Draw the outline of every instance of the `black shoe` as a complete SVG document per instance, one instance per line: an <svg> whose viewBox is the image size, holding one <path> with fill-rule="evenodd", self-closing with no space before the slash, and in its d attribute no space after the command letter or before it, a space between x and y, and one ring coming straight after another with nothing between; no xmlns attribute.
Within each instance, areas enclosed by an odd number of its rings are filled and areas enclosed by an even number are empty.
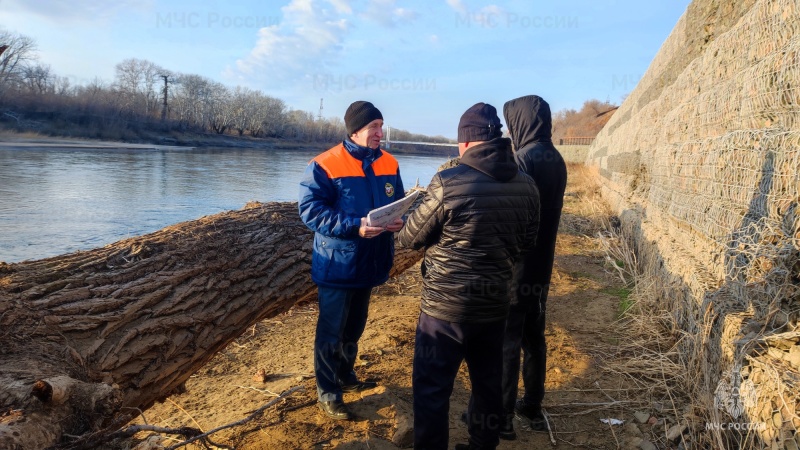
<svg viewBox="0 0 800 450"><path fill-rule="evenodd" d="M377 383L372 381L360 381L352 384L342 385L341 388L343 392L361 392L366 390L373 389L377 387Z"/></svg>
<svg viewBox="0 0 800 450"><path fill-rule="evenodd" d="M515 416L521 423L523 428L539 432L548 430L546 420L542 412L540 405L534 405L527 403L523 400L518 400L514 409Z"/></svg>
<svg viewBox="0 0 800 450"><path fill-rule="evenodd" d="M476 447L475 447L470 444L456 444L454 448L454 450L474 450L478 448Z"/></svg>
<svg viewBox="0 0 800 450"><path fill-rule="evenodd" d="M505 440L516 440L516 434L513 427L513 414L506 417L504 422L501 426L499 433L499 438ZM467 413L463 412L460 416L460 420L466 425L469 426L469 421ZM465 444L459 444L462 445L467 445Z"/></svg>
<svg viewBox="0 0 800 450"><path fill-rule="evenodd" d="M318 404L320 410L321 410L329 417L336 420L350 420L352 417L349 411L344 403L340 400L335 400L331 401L319 401Z"/></svg>
<svg viewBox="0 0 800 450"><path fill-rule="evenodd" d="M513 415L511 416L507 416L501 425L499 434L499 438L503 440L515 440L517 436L514 430L513 423Z"/></svg>

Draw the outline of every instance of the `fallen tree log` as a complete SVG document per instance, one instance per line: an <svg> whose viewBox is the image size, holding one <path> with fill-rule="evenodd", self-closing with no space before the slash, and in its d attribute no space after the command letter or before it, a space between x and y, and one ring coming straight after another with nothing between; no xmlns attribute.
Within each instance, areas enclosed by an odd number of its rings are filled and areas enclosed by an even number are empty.
<svg viewBox="0 0 800 450"><path fill-rule="evenodd" d="M314 298L316 289L309 276L312 234L299 220L296 203L251 203L244 208L174 225L144 236L128 239L97 249L47 259L11 264L0 263L0 449L41 449L65 443L65 436L79 436L112 423L123 423L182 387L184 382L216 354L255 323L288 310L295 303ZM419 261L421 253L397 248L392 277Z"/></svg>

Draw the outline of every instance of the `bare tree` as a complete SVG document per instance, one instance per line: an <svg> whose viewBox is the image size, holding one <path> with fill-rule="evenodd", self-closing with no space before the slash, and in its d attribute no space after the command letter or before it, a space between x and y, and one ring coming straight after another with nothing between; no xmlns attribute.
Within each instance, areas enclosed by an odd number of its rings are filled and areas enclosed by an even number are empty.
<svg viewBox="0 0 800 450"><path fill-rule="evenodd" d="M21 70L22 83L27 90L31 93L40 95L54 92L55 78L49 65L39 64L33 65L25 65Z"/></svg>
<svg viewBox="0 0 800 450"><path fill-rule="evenodd" d="M231 127L236 130L239 136L243 135L245 131L251 128L250 123L256 114L256 109L258 98L261 94L259 91L254 91L245 87L237 86L232 93L231 98Z"/></svg>
<svg viewBox="0 0 800 450"><path fill-rule="evenodd" d="M190 126L199 127L205 127L206 115L206 105L210 102L212 81L202 76L191 74L180 74L175 76L175 83L172 90L172 108L173 117L178 120L182 127Z"/></svg>
<svg viewBox="0 0 800 450"><path fill-rule="evenodd" d="M231 92L226 86L218 82L211 82L209 86L209 94L205 106L207 123L212 131L218 134L223 134L233 124L233 112L234 112Z"/></svg>
<svg viewBox="0 0 800 450"><path fill-rule="evenodd" d="M0 45L6 48L0 55L0 95L11 84L17 82L20 75L20 71L26 63L35 59L36 44L32 38L24 35L0 29Z"/></svg>
<svg viewBox="0 0 800 450"><path fill-rule="evenodd" d="M158 111L159 101L159 89L156 87L160 80L160 75L167 71L151 61L129 58L116 65L116 85L124 99L123 106L127 112L148 117Z"/></svg>
<svg viewBox="0 0 800 450"><path fill-rule="evenodd" d="M287 107L284 101L273 97L265 96L261 99L259 110L259 116L260 126L267 137L282 137L287 124Z"/></svg>

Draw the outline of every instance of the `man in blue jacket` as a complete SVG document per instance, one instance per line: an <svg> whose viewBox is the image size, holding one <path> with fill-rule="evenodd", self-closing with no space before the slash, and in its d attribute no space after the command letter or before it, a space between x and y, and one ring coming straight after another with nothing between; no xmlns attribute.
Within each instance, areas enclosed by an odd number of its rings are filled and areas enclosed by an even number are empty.
<svg viewBox="0 0 800 450"><path fill-rule="evenodd" d="M320 409L331 418L349 420L352 416L342 399L343 392L355 392L375 387L376 383L358 380L354 370L359 340L365 327L372 288L387 281L393 262L394 252L394 233L403 227L401 218L384 228L368 226L366 217L369 211L403 198L404 191L396 158L380 149L383 121L382 113L368 101L356 101L349 106L344 115L347 138L343 141L310 161L300 184L299 211L302 221L315 233L313 247L311 277L318 287L319 315L316 329L314 363Z"/></svg>

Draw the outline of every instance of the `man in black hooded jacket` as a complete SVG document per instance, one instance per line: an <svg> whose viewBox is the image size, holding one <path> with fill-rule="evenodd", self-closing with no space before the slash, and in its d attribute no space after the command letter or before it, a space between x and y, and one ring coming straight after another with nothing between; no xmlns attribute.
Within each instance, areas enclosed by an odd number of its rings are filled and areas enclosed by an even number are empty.
<svg viewBox="0 0 800 450"><path fill-rule="evenodd" d="M535 245L515 268L516 295L512 300L506 326L503 353L503 403L505 418L501 438L515 439L511 417L515 416L534 430L541 431L547 429L541 407L545 392L546 355L545 328L546 306L553 266L556 239L567 179L567 172L564 160L551 141L552 124L550 108L547 102L537 95L529 95L505 102L503 112L514 147L515 158L521 170L535 180L540 194L540 224ZM517 395L520 365L520 347L523 351L522 374L525 395L517 402Z"/></svg>
<svg viewBox="0 0 800 450"><path fill-rule="evenodd" d="M421 312L417 326L412 374L415 449L447 449L449 434L449 400L460 364L465 359L469 372L473 396L467 413L470 437L468 445L458 444L457 449L496 449L502 417L501 387L503 335L511 294L510 290L514 264L518 257L533 245L538 226L538 192L532 179L520 171L513 157L510 140L501 136L501 124L494 106L478 103L462 114L458 130L460 164L435 175L429 184L423 202L409 217L405 226L398 235L399 244L409 248L426 248L421 268L423 281Z"/></svg>

